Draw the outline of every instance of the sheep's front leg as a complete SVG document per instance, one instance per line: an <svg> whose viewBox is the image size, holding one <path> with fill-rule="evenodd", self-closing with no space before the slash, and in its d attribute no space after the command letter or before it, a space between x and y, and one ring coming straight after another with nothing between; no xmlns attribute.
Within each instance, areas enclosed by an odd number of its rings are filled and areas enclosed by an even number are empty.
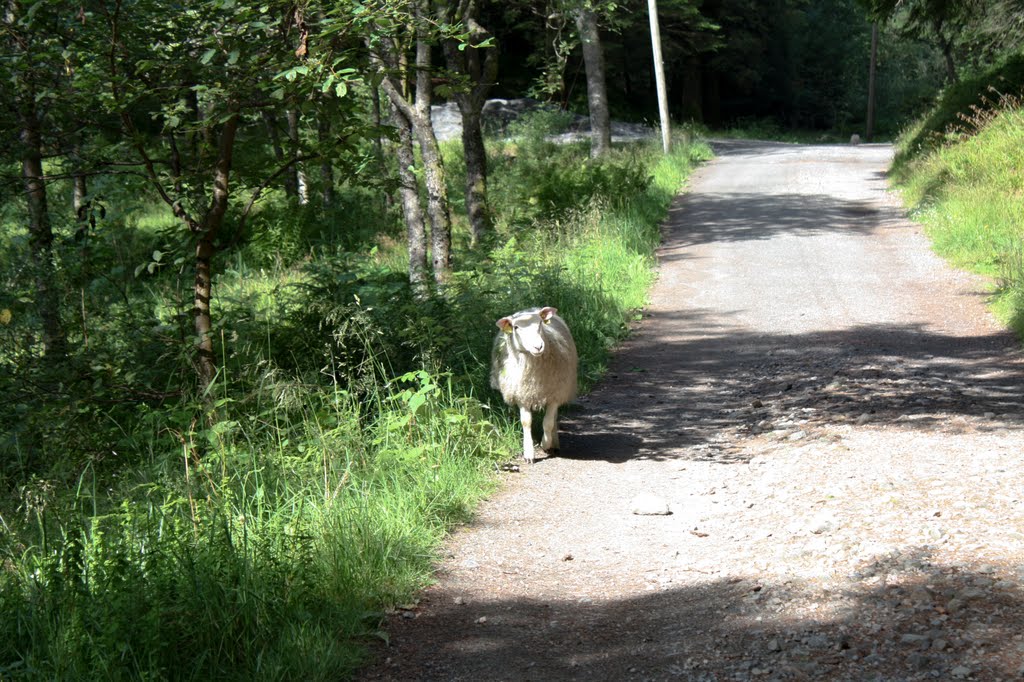
<svg viewBox="0 0 1024 682"><path fill-rule="evenodd" d="M543 425L543 436L541 446L545 452L557 452L559 449L558 424L558 415L559 405L552 403L548 405L544 418Z"/></svg>
<svg viewBox="0 0 1024 682"><path fill-rule="evenodd" d="M534 462L534 448L532 436L532 413L528 408L520 407L520 418L523 429L523 459L530 463Z"/></svg>

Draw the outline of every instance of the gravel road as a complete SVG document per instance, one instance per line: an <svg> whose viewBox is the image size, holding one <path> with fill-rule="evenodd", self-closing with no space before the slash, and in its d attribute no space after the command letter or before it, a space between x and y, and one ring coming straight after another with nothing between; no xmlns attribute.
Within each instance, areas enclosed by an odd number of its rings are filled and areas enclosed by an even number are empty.
<svg viewBox="0 0 1024 682"><path fill-rule="evenodd" d="M617 354L607 380L564 416L561 454L506 476L506 484L448 544L435 587L390 619L391 640L363 680L1007 680L1024 678L1024 492L1021 487L1024 366L1016 341L985 312L986 283L943 265L885 187L890 146L802 146L754 142L722 142L673 207L665 228L659 279L643 319Z"/></svg>

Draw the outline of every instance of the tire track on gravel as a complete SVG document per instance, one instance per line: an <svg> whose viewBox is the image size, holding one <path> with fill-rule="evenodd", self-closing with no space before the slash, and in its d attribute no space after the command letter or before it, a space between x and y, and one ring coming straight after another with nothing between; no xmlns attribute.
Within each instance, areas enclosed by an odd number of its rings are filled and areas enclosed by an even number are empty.
<svg viewBox="0 0 1024 682"><path fill-rule="evenodd" d="M1024 492L1019 489L1024 370L1015 339L994 323L984 308L984 283L942 265L884 187L891 148L730 142L718 144L719 157L698 172L666 222L659 278L641 324L615 356L608 378L565 417L562 457L544 459L515 476L450 543L437 580L417 607L393 615L390 644L363 679L428 680L568 680L1011 679L1024 672ZM631 500L640 493L661 497L673 514L644 517L631 513Z"/></svg>

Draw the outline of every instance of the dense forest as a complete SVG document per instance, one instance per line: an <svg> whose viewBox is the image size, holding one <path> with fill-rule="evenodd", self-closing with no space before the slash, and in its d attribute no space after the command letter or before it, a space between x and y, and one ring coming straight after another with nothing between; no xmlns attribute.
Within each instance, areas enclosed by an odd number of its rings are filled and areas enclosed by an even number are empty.
<svg viewBox="0 0 1024 682"><path fill-rule="evenodd" d="M891 137L930 111L940 91L960 97L946 118L919 125L907 154L934 148L967 113L1016 102L1023 82L1024 6L1019 0L661 0L658 8L674 144L669 154L649 141L612 144L610 120L658 123L658 101L646 3L587 0L380 0L376 1L240 0L6 0L0 30L0 352L0 679L336 679L357 669L388 610L424 586L438 542L495 484L494 471L516 451L515 428L486 379L494 319L537 303L559 307L578 340L583 388L600 378L608 352L644 303L662 218L690 168L708 157L707 131L843 140L851 135ZM439 141L430 111L445 102L461 113L462 137ZM486 117L486 101L529 98L528 114L512 121ZM583 142L554 143L576 114L591 122Z"/></svg>

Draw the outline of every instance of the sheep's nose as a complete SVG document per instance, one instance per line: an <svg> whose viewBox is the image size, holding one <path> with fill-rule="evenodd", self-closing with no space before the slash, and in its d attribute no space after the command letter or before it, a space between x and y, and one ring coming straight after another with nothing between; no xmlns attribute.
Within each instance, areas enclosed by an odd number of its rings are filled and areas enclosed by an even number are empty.
<svg viewBox="0 0 1024 682"><path fill-rule="evenodd" d="M530 348L530 352L536 355L541 354L544 350L545 346L543 342L535 344Z"/></svg>

